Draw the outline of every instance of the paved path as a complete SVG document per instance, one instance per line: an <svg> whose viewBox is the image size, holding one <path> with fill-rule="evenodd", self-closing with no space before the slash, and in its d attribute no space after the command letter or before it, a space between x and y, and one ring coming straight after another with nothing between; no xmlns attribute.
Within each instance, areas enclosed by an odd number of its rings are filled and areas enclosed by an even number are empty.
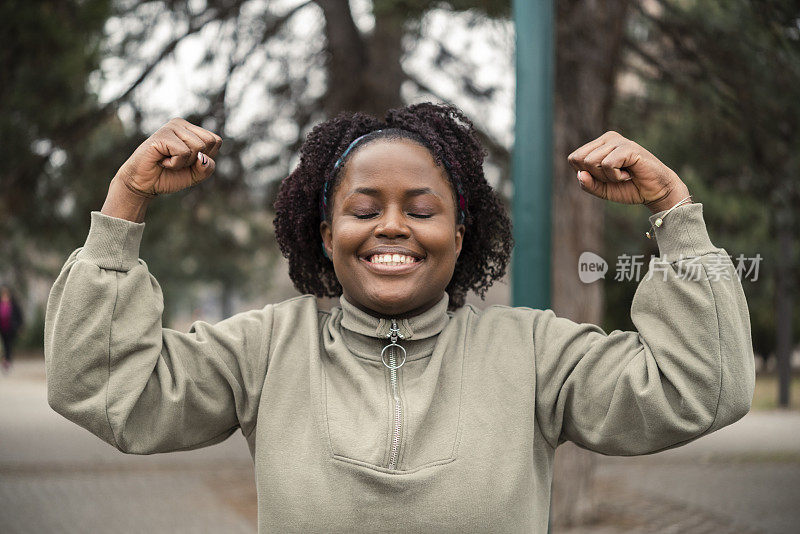
<svg viewBox="0 0 800 534"><path fill-rule="evenodd" d="M254 533L256 529L255 489L252 464L246 444L240 432L218 445L199 450L162 455L138 456L124 454L52 411L47 404L42 361L19 361L9 376L0 376L0 533L89 533L112 532L117 534L138 533Z"/></svg>
<svg viewBox="0 0 800 534"><path fill-rule="evenodd" d="M124 455L52 411L46 403L43 364L39 361L19 361L10 376L0 376L0 533L101 532L158 534L192 532L255 533L256 509L252 462L240 432L221 444L195 451L151 456ZM558 531L554 534L691 533L781 534L800 531L800 412L756 412L729 427L686 446L650 456L630 458L599 457L596 480L600 514L595 526Z"/></svg>
<svg viewBox="0 0 800 534"><path fill-rule="evenodd" d="M597 526L562 531L571 534L670 533L791 534L800 532L800 412L752 412L738 422L682 447L652 455L626 458L598 456L596 484L602 522Z"/></svg>

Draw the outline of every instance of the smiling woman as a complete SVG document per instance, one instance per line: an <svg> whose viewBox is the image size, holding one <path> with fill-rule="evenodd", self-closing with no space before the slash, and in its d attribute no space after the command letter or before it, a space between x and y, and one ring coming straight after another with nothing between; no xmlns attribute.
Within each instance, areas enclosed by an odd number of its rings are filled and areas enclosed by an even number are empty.
<svg viewBox="0 0 800 534"><path fill-rule="evenodd" d="M222 140L215 134L176 118L140 146L113 178L102 212L93 212L86 244L71 254L51 291L44 330L50 406L124 452L143 454L191 449L215 444L241 428L254 458L260 532L546 532L554 452L565 440L604 454L644 454L678 446L737 420L749 410L755 381L748 310L741 285L727 253L711 244L701 211L678 176L640 146L612 131L577 149L569 158L583 191L607 200L648 205L661 256L639 286L630 309L636 331L607 333L595 325L574 323L547 310L491 306L483 310L463 303L468 290L481 293L505 272L511 249L510 224L501 202L483 177L483 152L466 117L452 107L421 104L388 112L384 120L350 113L319 124L306 138L298 167L283 182L276 203L275 233L296 287L307 295L238 314L213 325L198 320L187 334L162 327L163 296L159 284L138 256L146 207L154 196L187 187L209 177ZM340 296L340 305L327 312L319 310L315 296Z"/></svg>
<svg viewBox="0 0 800 534"><path fill-rule="evenodd" d="M370 209L388 201L388 195L407 197L404 205L395 204L396 213L403 214L401 231L407 231L409 221L418 221L413 226L424 233L423 228L440 229L447 220L450 233L470 238L459 241L458 261L445 284L452 310L462 306L469 290L483 295L488 288L505 274L513 244L510 222L502 202L486 181L483 172L484 152L468 119L456 108L425 103L389 111L384 122L362 113L343 114L314 128L301 149L301 163L283 182L276 204L276 237L283 253L289 261L290 276L300 292L338 298L343 292L343 276L353 276L336 269L336 259L319 246L320 232L336 232L333 216L343 215L340 194L343 179L372 180L349 188L347 198L361 212L350 212L342 221L357 219L371 222L359 227L385 223L392 211ZM452 206L450 220L441 211ZM401 193L397 180L402 179L406 190ZM413 306L393 313L413 311ZM394 247L404 240L392 239ZM408 210L413 207L421 208L416 212Z"/></svg>
<svg viewBox="0 0 800 534"><path fill-rule="evenodd" d="M455 195L443 168L437 165L426 148L412 142L395 140L371 143L354 154L343 170L344 177L335 189L330 217L322 222L321 228L324 245L346 298L365 310L393 316L416 315L425 311L439 301L451 279L462 244L464 225L458 224Z"/></svg>

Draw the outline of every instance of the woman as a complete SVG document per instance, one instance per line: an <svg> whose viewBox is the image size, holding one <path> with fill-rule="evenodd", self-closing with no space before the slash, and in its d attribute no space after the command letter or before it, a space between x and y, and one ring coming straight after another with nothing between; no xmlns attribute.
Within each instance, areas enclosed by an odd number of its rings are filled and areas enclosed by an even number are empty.
<svg viewBox="0 0 800 534"><path fill-rule="evenodd" d="M644 454L680 445L737 420L748 411L755 381L747 304L727 254L711 244L702 217L702 205L689 203L687 188L676 174L640 146L610 131L569 156L583 190L612 201L648 204L665 267L662 275L641 281L630 312L638 331L606 333L592 324L577 324L545 310L493 306L481 311L462 303L467 290L482 291L505 272L510 250L509 222L498 199L482 175L483 152L466 117L451 107L422 104L390 111L383 122L363 114L343 115L317 126L306 139L298 166L282 185L276 205L276 235L296 286L304 293L341 296L341 306L324 313L310 294L239 314L215 325L196 321L188 334L161 327L161 288L137 255L146 207L154 196L182 189L210 177L221 138L183 120L170 121L136 150L112 181L102 212L94 212L85 246L72 253L52 289L45 322L49 401L53 408L125 452L140 454L197 448L222 441L241 427L254 459L261 532L545 532L554 450L565 439L604 454ZM728 276L708 277L712 264ZM700 265L699 279L683 276Z"/></svg>

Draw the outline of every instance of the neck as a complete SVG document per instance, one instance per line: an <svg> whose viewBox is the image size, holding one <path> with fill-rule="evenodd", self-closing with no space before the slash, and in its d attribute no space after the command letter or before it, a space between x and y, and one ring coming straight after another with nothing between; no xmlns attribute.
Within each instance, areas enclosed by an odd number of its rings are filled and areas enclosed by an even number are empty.
<svg viewBox="0 0 800 534"><path fill-rule="evenodd" d="M403 308L378 310L370 308L345 295L343 295L347 302L362 311L377 319L408 319L423 314L435 306L441 301L445 294L444 291L439 297L419 307L404 311Z"/></svg>
<svg viewBox="0 0 800 534"><path fill-rule="evenodd" d="M405 339L418 339L434 336L444 328L448 321L447 309L449 302L448 295L444 292L439 300L423 312L412 315L407 314L389 315L382 313L374 313L375 310L366 310L361 307L357 306L344 295L340 298L340 302L342 311L341 322L344 328L367 336L385 339L393 321L398 325Z"/></svg>

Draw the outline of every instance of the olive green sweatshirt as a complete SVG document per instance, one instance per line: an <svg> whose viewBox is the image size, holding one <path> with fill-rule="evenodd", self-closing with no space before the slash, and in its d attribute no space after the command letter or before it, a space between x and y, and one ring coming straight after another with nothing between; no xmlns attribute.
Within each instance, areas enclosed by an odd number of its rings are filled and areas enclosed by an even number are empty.
<svg viewBox="0 0 800 534"><path fill-rule="evenodd" d="M213 325L199 320L185 333L162 327L162 289L138 255L144 225L93 213L86 244L71 254L52 288L46 313L45 344L49 405L125 453L142 454L192 449L223 441L240 427L253 455L258 496L258 532L493 532L547 532L554 449L565 440L608 455L638 455L678 446L738 420L749 410L755 384L748 309L739 279L726 252L711 245L699 203L675 208L656 231L660 253L637 288L630 312L636 331L611 331L557 317L549 310L492 306L482 311L469 305L448 313L446 295L433 309L411 319L374 318L344 300L330 312L319 311L315 298L307 295L239 314ZM382 352L394 321L400 347Z"/></svg>

